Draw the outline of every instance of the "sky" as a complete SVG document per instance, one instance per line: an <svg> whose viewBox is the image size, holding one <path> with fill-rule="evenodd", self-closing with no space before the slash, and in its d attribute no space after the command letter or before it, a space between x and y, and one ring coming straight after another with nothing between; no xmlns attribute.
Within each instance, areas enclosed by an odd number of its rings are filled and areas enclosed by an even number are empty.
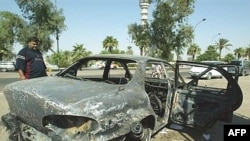
<svg viewBox="0 0 250 141"><path fill-rule="evenodd" d="M86 49L94 54L98 54L103 50L102 43L107 36L112 36L118 40L119 44L118 48L121 50L127 50L127 46L132 46L134 53L139 55L139 49L131 41L128 34L128 25L135 23L140 24L140 13L139 0L52 0L53 3L56 3L57 7L63 9L63 12L66 19L65 23L67 27L66 31L60 33L59 40L59 47L60 51L65 50L72 50L74 45L79 44L83 44ZM230 50L223 50L222 54L233 53L233 50L240 47L250 47L250 0L196 0L195 4L194 13L188 17L188 23L194 27L194 31L195 37L193 41L202 49L202 54L206 50L208 46L215 43L221 38L227 39L231 45ZM0 11L9 11L21 15L20 10L14 0L0 0ZM152 11L156 8L150 4L148 20L152 20ZM22 48L20 45L15 45L15 52ZM55 36L54 38L55 42L53 48L55 51L57 46ZM185 50L182 59L186 60L187 58ZM207 19L204 21L201 19Z"/></svg>

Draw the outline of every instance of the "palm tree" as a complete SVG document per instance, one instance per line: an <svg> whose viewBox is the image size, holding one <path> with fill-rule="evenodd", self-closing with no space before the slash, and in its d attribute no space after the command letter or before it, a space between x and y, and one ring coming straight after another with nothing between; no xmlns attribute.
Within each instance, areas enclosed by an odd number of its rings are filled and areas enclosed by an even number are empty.
<svg viewBox="0 0 250 141"><path fill-rule="evenodd" d="M245 52L245 51L242 47L238 47L240 48L236 48L234 51L234 55L238 58L236 59L239 59L244 56Z"/></svg>
<svg viewBox="0 0 250 141"><path fill-rule="evenodd" d="M231 50L227 47L231 46L233 45L228 43L229 41L229 40L222 38L218 39L220 40L215 44L216 49L220 50L219 51L219 60L221 60L221 53L223 49Z"/></svg>
<svg viewBox="0 0 250 141"><path fill-rule="evenodd" d="M113 36L107 36L105 40L103 42L103 49L104 47L106 51L107 49L111 54L113 50L113 49L118 47L118 43L117 39L113 38Z"/></svg>
<svg viewBox="0 0 250 141"><path fill-rule="evenodd" d="M196 44L192 44L188 49L187 54L191 56L192 56L192 61L194 61L196 56L197 54L198 56L201 52L201 48L198 48L200 47Z"/></svg>
<svg viewBox="0 0 250 141"><path fill-rule="evenodd" d="M140 55L142 56L150 52L149 47L151 42L150 35L148 28L148 24L144 25L131 24L128 28L129 28L129 32L127 32L131 35L132 39L136 46L138 46L140 50Z"/></svg>
<svg viewBox="0 0 250 141"><path fill-rule="evenodd" d="M248 60L250 60L250 43L249 45L245 50L245 54L247 58L248 56Z"/></svg>
<svg viewBox="0 0 250 141"><path fill-rule="evenodd" d="M230 53L226 55L225 56L223 60L228 63L232 62L230 61L234 59L235 59L234 55L231 53Z"/></svg>
<svg viewBox="0 0 250 141"><path fill-rule="evenodd" d="M85 49L83 44L75 44L77 45L73 46L74 50L73 48L73 58L72 56L73 60L74 61L87 56L91 54L91 52L90 51L86 51L86 47Z"/></svg>
<svg viewBox="0 0 250 141"><path fill-rule="evenodd" d="M65 64L69 65L70 64L73 62L72 59L73 61L72 56L73 53L69 51L64 51L63 55L64 57Z"/></svg>

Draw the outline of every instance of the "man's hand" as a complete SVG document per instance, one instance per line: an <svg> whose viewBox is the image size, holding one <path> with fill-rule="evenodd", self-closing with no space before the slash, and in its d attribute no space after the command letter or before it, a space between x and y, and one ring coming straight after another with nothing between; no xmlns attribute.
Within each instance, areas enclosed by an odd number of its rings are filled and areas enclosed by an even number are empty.
<svg viewBox="0 0 250 141"><path fill-rule="evenodd" d="M21 81L22 80L26 80L26 77L24 76L20 76Z"/></svg>

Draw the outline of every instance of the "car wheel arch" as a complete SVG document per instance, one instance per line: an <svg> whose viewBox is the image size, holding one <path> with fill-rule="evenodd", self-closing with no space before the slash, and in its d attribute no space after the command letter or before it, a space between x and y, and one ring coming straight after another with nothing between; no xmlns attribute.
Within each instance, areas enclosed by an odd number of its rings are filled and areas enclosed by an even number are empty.
<svg viewBox="0 0 250 141"><path fill-rule="evenodd" d="M155 127L156 123L156 118L152 115L150 115L146 117L140 121L144 127L150 128L152 131Z"/></svg>

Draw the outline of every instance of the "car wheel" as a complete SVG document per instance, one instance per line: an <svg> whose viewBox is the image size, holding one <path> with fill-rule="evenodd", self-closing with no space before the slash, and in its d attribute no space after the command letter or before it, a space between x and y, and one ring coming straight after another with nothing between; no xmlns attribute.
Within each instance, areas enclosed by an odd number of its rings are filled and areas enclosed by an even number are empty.
<svg viewBox="0 0 250 141"><path fill-rule="evenodd" d="M208 79L206 80L210 80L212 78L212 74L210 73L209 72L206 78Z"/></svg>
<svg viewBox="0 0 250 141"><path fill-rule="evenodd" d="M135 123L131 125L131 131L126 137L124 140L125 141L149 141L151 140L152 130L148 127L143 127L142 123L138 122L140 123Z"/></svg>

